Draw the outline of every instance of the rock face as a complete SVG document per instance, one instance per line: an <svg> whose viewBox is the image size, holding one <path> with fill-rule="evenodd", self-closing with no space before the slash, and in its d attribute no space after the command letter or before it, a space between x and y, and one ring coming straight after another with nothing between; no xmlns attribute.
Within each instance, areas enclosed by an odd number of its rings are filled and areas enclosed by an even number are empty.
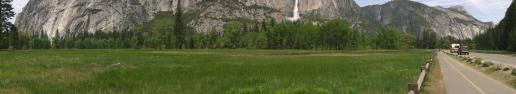
<svg viewBox="0 0 516 94"><path fill-rule="evenodd" d="M155 12L160 11L170 11L176 8L177 0L30 0L16 20L16 25L21 31L30 32L37 32L44 31L50 36L54 36L54 32L60 32L60 34L74 34L80 32L94 32L98 30L106 31L121 30L126 30L135 25L151 20ZM183 5L187 7L191 6L202 0L182 0L184 1Z"/></svg>
<svg viewBox="0 0 516 94"><path fill-rule="evenodd" d="M370 19L365 15L364 14L360 7L352 0L301 0L300 5L300 12L302 16L301 20L306 21L314 22L317 23L326 21L334 19L343 19L349 22L353 25L353 28L360 29L363 31L369 32L374 31L380 30L381 26Z"/></svg>
<svg viewBox="0 0 516 94"><path fill-rule="evenodd" d="M127 31L133 27L151 21L156 13L162 11L173 11L176 9L178 0L30 0L28 4L19 15L16 20L16 24L19 29L26 32L38 32L42 31L46 32L49 36L53 37L56 32L60 34L75 34L79 32L112 31ZM220 31L225 23L232 20L258 22L274 20L279 22L292 15L292 11L296 0L183 0L182 6L189 17L188 25L194 27L195 31L202 32L209 31L214 28ZM300 12L302 16L307 15L306 20L312 21L316 20L321 21L339 18L344 19L356 24L363 23L361 16L360 7L352 0L300 0L299 3Z"/></svg>
<svg viewBox="0 0 516 94"><path fill-rule="evenodd" d="M470 38L491 26L489 23L484 23L477 20L468 14L461 5L449 8L435 7L429 7L419 3L406 0L395 0L383 5L377 5L360 8L353 0L299 0L299 12L301 16L300 21L304 21L316 23L334 19L342 19L346 20L352 24L353 28L357 28L363 31L376 31L383 26L388 27L394 27L406 32L411 32L415 34L419 34L425 30L431 30L436 32L440 36L453 36L459 38ZM178 0L30 0L28 4L19 15L16 20L16 26L22 31L35 33L42 31L46 32L48 36L53 37L56 33L73 35L79 32L112 31L129 31L135 26L145 24L152 20L158 12L167 11L174 11L177 7ZM215 29L220 31L225 23L232 21L240 21L248 23L259 23L267 21L274 21L281 22L292 16L295 4L295 0L183 0L182 6L185 12L187 24L192 27L196 32L206 32Z"/></svg>
<svg viewBox="0 0 516 94"><path fill-rule="evenodd" d="M464 7L460 6L454 6L449 8L437 7L430 7L426 5L416 2L405 0L395 0L382 5L375 5L363 7L362 9L370 18L380 22L383 26L388 27L392 27L400 30L404 32L412 33L417 35L421 35L424 30L436 32L439 37L443 37L450 36L461 39L473 38L474 36L483 32L488 28L494 25L491 23L485 23L478 20L468 14Z"/></svg>

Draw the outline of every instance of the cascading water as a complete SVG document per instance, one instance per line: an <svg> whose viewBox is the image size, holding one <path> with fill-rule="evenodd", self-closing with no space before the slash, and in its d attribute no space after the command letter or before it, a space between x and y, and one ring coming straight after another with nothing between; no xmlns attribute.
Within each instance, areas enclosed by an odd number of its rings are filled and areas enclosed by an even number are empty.
<svg viewBox="0 0 516 94"><path fill-rule="evenodd" d="M299 0L296 0L295 2L295 6L293 10L293 16L291 17L287 17L287 20L292 21L296 21L300 19L301 18L299 12Z"/></svg>

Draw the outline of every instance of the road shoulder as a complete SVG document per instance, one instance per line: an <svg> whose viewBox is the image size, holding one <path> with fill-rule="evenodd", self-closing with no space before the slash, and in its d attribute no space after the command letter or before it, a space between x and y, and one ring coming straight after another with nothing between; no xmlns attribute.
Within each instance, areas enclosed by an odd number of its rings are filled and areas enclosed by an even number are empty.
<svg viewBox="0 0 516 94"><path fill-rule="evenodd" d="M423 94L445 94L446 91L444 87L443 76L442 77L440 62L438 60L434 60L434 62L429 73L429 75L427 79L427 82L424 83Z"/></svg>
<svg viewBox="0 0 516 94"><path fill-rule="evenodd" d="M452 57L452 59L456 60L465 65L493 79L500 82L509 87L513 89L516 89L516 76L513 76L512 73L516 69L505 68L501 65L496 64L490 65L491 64L486 64L486 62L482 62L482 60L480 60L480 64L478 61L472 60L467 60L473 58L469 58L459 57L447 54L447 56Z"/></svg>

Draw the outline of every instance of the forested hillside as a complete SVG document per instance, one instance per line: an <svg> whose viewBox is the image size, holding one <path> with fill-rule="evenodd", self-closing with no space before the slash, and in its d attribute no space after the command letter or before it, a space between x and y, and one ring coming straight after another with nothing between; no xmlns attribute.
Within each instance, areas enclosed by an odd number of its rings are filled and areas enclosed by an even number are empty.
<svg viewBox="0 0 516 94"><path fill-rule="evenodd" d="M481 49L500 50L516 51L516 3L514 0L513 2L507 11L505 17L496 27L492 28L490 28L487 32L477 36L474 39L477 45L477 48Z"/></svg>

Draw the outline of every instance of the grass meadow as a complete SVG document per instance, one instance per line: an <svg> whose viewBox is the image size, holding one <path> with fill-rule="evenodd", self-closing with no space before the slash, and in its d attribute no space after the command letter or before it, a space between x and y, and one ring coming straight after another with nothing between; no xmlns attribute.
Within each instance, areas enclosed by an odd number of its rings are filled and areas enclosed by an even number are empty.
<svg viewBox="0 0 516 94"><path fill-rule="evenodd" d="M38 50L16 51L0 51L0 94L31 94L35 93L40 94L401 94L407 92L407 84L411 81L416 79L419 74L419 66L432 55L430 51L416 50L390 51L329 51L307 50L226 50L219 50Z"/></svg>

